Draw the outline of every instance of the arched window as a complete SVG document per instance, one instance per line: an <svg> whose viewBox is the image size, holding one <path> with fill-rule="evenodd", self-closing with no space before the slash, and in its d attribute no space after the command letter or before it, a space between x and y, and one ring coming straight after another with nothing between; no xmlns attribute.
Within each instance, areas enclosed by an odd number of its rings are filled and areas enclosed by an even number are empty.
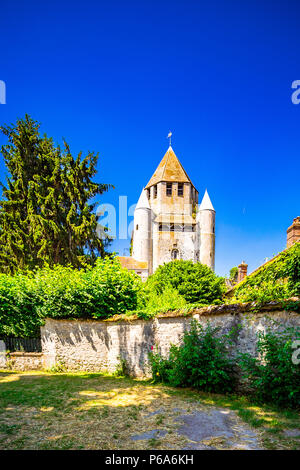
<svg viewBox="0 0 300 470"><path fill-rule="evenodd" d="M179 259L179 251L177 249L173 249L171 252L171 259L174 260Z"/></svg>

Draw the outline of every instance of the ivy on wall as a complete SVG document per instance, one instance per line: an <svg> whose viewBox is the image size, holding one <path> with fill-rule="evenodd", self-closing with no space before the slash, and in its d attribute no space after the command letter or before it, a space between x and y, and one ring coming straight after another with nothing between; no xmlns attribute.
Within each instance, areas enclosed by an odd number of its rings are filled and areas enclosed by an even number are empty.
<svg viewBox="0 0 300 470"><path fill-rule="evenodd" d="M283 300L300 296L300 241L281 253L271 261L264 265L251 275L246 277L234 290L234 297L236 301L249 302L253 301L261 303L274 300Z"/></svg>

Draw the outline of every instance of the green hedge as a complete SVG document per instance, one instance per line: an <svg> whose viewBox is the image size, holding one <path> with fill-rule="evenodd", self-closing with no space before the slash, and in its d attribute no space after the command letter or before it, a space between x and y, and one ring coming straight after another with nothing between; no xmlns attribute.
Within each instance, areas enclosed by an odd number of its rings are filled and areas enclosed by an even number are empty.
<svg viewBox="0 0 300 470"><path fill-rule="evenodd" d="M140 290L142 284L138 276L121 267L119 261L115 258L108 258L104 259L98 259L95 267L80 270L69 267L56 266L54 269L44 268L33 273L19 274L13 276L0 274L0 336L12 336L25 337L36 336L45 317L56 318L107 318L115 314L121 314L137 308Z"/></svg>
<svg viewBox="0 0 300 470"><path fill-rule="evenodd" d="M180 296L184 298L186 302L190 304L195 303L200 303L203 305L222 303L222 297L225 291L225 283L224 278L218 276L208 267L200 263L194 263L189 260L175 260L158 267L154 274L148 278L146 287L151 291L156 293L161 296L166 288L171 288L176 290Z"/></svg>

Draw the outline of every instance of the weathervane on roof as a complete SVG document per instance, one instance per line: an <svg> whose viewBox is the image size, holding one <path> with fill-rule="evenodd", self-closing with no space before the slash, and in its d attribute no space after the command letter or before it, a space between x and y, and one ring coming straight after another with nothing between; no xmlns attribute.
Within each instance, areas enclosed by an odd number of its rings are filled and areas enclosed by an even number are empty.
<svg viewBox="0 0 300 470"><path fill-rule="evenodd" d="M169 144L171 147L171 140L172 134L171 130L168 134L167 138L169 138Z"/></svg>

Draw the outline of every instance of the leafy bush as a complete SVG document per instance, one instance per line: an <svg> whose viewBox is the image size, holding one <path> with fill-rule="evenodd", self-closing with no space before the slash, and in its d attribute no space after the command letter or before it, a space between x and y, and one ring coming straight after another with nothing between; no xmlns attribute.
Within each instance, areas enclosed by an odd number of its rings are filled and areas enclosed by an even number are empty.
<svg viewBox="0 0 300 470"><path fill-rule="evenodd" d="M137 308L139 300L139 296L142 288L142 282L136 274L127 270L126 268L122 268L120 262L116 259L107 258L98 260L95 268L87 270L83 276L84 282L88 287L87 292L93 301L89 303L88 313L94 318L106 318L115 314L120 314L124 313L128 310L133 310Z"/></svg>
<svg viewBox="0 0 300 470"><path fill-rule="evenodd" d="M142 285L141 281L138 276L121 267L119 261L115 258L97 259L95 267L80 270L69 267L56 266L52 268L44 268L33 273L10 275L0 274L0 336L36 336L39 332L39 328L45 317L56 318L106 318L115 314L119 314L137 308L139 295Z"/></svg>
<svg viewBox="0 0 300 470"><path fill-rule="evenodd" d="M238 267L234 267L230 269L229 277L231 281L235 282L237 281L238 273Z"/></svg>
<svg viewBox="0 0 300 470"><path fill-rule="evenodd" d="M300 296L300 243L296 243L287 250L284 251L277 257L248 277L237 286L234 292L235 300L245 302L250 301L256 301L261 303L273 300L283 300L293 296Z"/></svg>
<svg viewBox="0 0 300 470"><path fill-rule="evenodd" d="M184 334L182 343L178 346L174 345L171 346L168 358L164 358L160 355L159 351L151 352L149 356L153 379L157 381L163 381L173 386L190 387L205 391L225 393L233 390L234 385L233 362L229 357L228 348L230 344L230 335L218 336L219 328L213 328L210 324L205 328L194 319L191 323L191 329Z"/></svg>
<svg viewBox="0 0 300 470"><path fill-rule="evenodd" d="M175 260L158 267L154 274L150 276L147 282L148 288L161 295L167 287L175 289L179 295L183 297L187 303L200 303L205 305L221 303L222 296L225 290L225 283L223 278L216 276L210 268L199 263L194 263L191 261Z"/></svg>
<svg viewBox="0 0 300 470"><path fill-rule="evenodd" d="M100 259L99 257L94 268L88 268L85 270L77 270L70 267L65 267L57 266L53 269L44 269L38 272L37 276L39 280L43 297L41 304L40 311L42 317L63 318L71 317L84 318L106 318L115 314L122 314L137 307L138 297L141 287L141 282L138 276L126 269L122 268L119 262L116 258L110 258Z"/></svg>
<svg viewBox="0 0 300 470"><path fill-rule="evenodd" d="M258 357L254 357L247 353L240 354L239 364L244 374L244 379L248 381L256 398L264 402L272 402L280 406L300 406L300 365L294 364L292 358L294 350L292 346L293 340L300 339L300 330L290 329L279 332L274 332L270 330L258 333Z"/></svg>
<svg viewBox="0 0 300 470"><path fill-rule="evenodd" d="M39 335L39 328L42 323L42 320L39 315L39 310L41 298L38 285L32 275L25 275L19 274L15 276L0 274L0 336L33 337Z"/></svg>
<svg viewBox="0 0 300 470"><path fill-rule="evenodd" d="M166 312L172 310L176 310L184 308L187 304L183 296L180 295L177 290L170 286L167 286L162 293L157 293L154 289L150 289L145 287L143 291L143 298L144 306L142 311L150 317L160 312Z"/></svg>

